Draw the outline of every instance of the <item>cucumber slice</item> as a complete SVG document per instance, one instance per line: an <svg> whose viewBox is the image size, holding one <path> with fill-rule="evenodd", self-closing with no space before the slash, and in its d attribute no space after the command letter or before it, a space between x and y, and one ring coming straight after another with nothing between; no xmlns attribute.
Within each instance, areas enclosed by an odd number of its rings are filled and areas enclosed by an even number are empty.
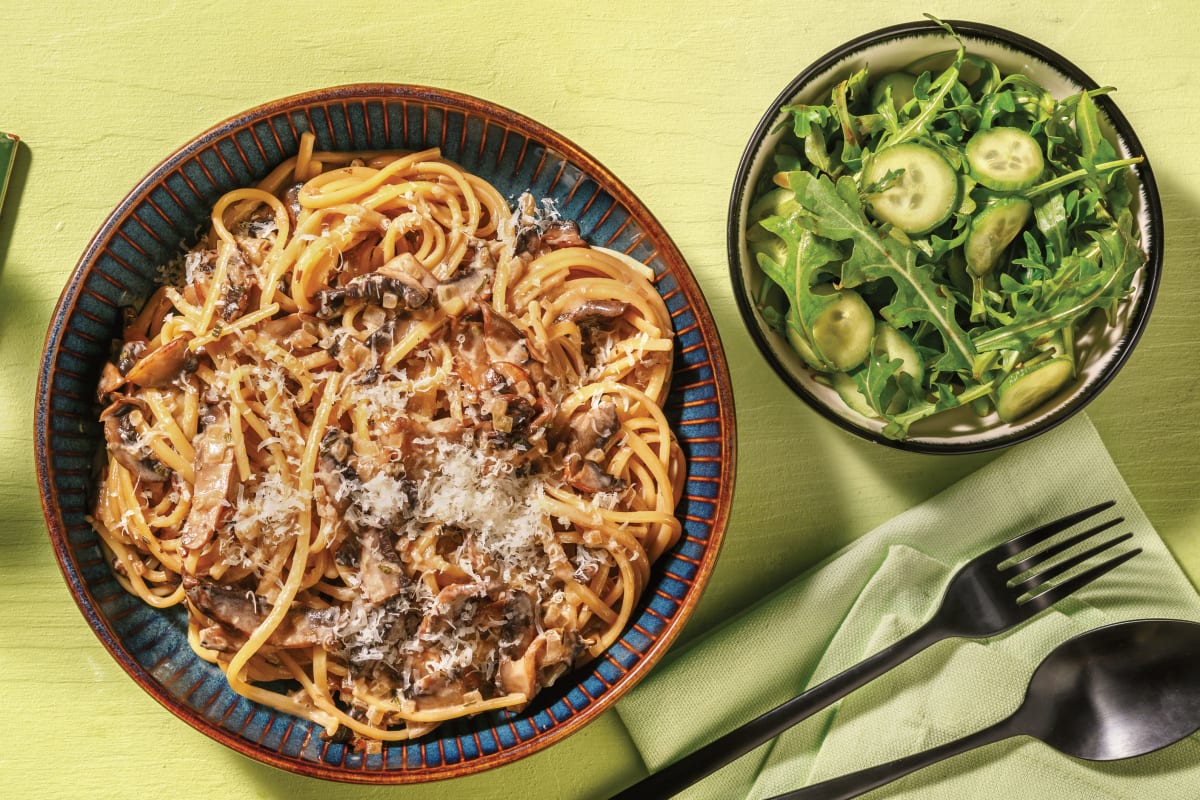
<svg viewBox="0 0 1200 800"><path fill-rule="evenodd" d="M877 321L873 349L876 354L885 355L891 360L899 360L901 364L900 370L912 376L918 383L923 379L924 371L924 366L910 338L902 332L885 322Z"/></svg>
<svg viewBox="0 0 1200 800"><path fill-rule="evenodd" d="M933 149L916 143L902 143L877 153L865 170L864 178L867 185L880 183L890 171L901 171L900 176L886 189L868 197L867 205L874 217L910 234L921 234L929 232L950 217L959 203L959 182L957 173L947 160Z"/></svg>
<svg viewBox="0 0 1200 800"><path fill-rule="evenodd" d="M757 223L767 218L774 216L787 216L799 209L799 204L796 200L793 192L788 188L777 187L767 192L753 202L748 210L747 219L747 239L753 241L775 236Z"/></svg>
<svg viewBox="0 0 1200 800"><path fill-rule="evenodd" d="M763 254L782 267L786 262L788 253L787 244L780 238L760 228L767 236L748 240L748 247L756 263L759 263L758 254Z"/></svg>
<svg viewBox="0 0 1200 800"><path fill-rule="evenodd" d="M929 54L915 60L904 67L902 71L917 75L927 71L931 73L931 77L935 78L952 64L957 51L952 49ZM986 60L981 57L967 53L959 70L958 78L961 83L968 86L972 84L982 76L988 64Z"/></svg>
<svg viewBox="0 0 1200 800"><path fill-rule="evenodd" d="M799 205L791 188L777 187L767 192L753 202L748 212L748 221L753 224L772 216L787 216L799 209Z"/></svg>
<svg viewBox="0 0 1200 800"><path fill-rule="evenodd" d="M867 359L874 338L875 318L869 306L856 291L849 289L836 290L831 284L825 283L813 287L810 291L815 295L823 297L834 296L811 322L811 342L801 331L801 326L795 316L798 312L794 301L788 312L789 318L786 333L789 342L806 363L818 372L843 372L853 369Z"/></svg>
<svg viewBox="0 0 1200 800"><path fill-rule="evenodd" d="M804 362L818 372L828 372L829 368L816 353L806 339L790 322L786 328L786 336L789 343L801 357Z"/></svg>
<svg viewBox="0 0 1200 800"><path fill-rule="evenodd" d="M869 306L856 291L849 289L835 290L826 283L812 288L814 293L820 295L836 294L836 299L816 317L812 325L812 345L817 354L831 371L839 372L851 370L866 360L873 342L875 326L875 317Z"/></svg>
<svg viewBox="0 0 1200 800"><path fill-rule="evenodd" d="M1012 127L996 127L975 134L966 144L965 153L970 173L982 186L999 191L1017 191L1034 185L1044 171L1044 159L1040 145L1028 132Z"/></svg>
<svg viewBox="0 0 1200 800"><path fill-rule="evenodd" d="M964 248L964 253L968 270L977 277L989 274L1004 251L1022 230L1028 221L1032 211L1032 204L1025 198L1013 196L999 198L989 203L973 216Z"/></svg>
<svg viewBox="0 0 1200 800"><path fill-rule="evenodd" d="M1015 371L1001 383L997 391L996 409L1001 419L1007 423L1015 422L1033 411L1056 394L1074 375L1074 364L1069 358L1057 357Z"/></svg>
<svg viewBox="0 0 1200 800"><path fill-rule="evenodd" d="M887 91L890 87L894 110L898 111L914 98L915 75L904 72L895 72L884 76L873 85L870 101L872 108L878 109L883 103L887 95Z"/></svg>
<svg viewBox="0 0 1200 800"><path fill-rule="evenodd" d="M870 406L861 392L857 383L848 373L840 372L833 374L831 381L833 387L846 405L852 410L861 415L870 418L874 418L878 416Z"/></svg>

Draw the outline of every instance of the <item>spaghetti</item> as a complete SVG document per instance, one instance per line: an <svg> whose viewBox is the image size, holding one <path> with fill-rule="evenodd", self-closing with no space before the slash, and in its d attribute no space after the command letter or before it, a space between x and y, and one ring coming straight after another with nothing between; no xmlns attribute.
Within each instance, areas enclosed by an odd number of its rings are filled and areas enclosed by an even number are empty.
<svg viewBox="0 0 1200 800"><path fill-rule="evenodd" d="M184 258L182 279L160 289L126 324L122 343L99 382L107 450L93 521L124 588L157 608L186 604L189 643L201 657L220 666L235 692L369 747L421 735L447 719L520 705L572 667L603 652L624 630L654 562L681 534L674 510L684 476L682 455L662 410L671 374L672 328L649 269L619 254L586 245L575 226L523 195L512 209L495 187L429 151L407 153L316 152L307 133L298 152L255 187L228 192L212 208L210 231Z"/></svg>

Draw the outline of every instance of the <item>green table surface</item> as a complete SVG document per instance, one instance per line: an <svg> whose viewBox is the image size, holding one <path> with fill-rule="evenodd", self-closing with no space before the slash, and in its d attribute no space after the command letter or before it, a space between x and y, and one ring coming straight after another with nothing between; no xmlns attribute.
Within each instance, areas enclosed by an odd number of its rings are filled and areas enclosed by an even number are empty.
<svg viewBox="0 0 1200 800"><path fill-rule="evenodd" d="M1088 412L1136 497L1194 583L1200 578L1200 365L1200 282L1200 188L1197 11L1192 0L1066 4L1033 0L862 3L517 3L157 2L126 0L115 3L7 3L0 26L0 129L19 133L23 142L0 222L0 709L0 793L7 797L604 797L645 771L612 711L550 749L496 770L446 782L374 789L320 782L262 766L211 741L158 706L108 657L71 600L50 549L36 490L31 440L36 377L46 326L66 278L100 222L145 173L193 135L250 106L304 90L355 82L386 81L433 85L480 96L531 116L577 142L618 174L662 221L696 274L715 315L733 375L739 441L737 492L722 556L684 638L695 637L832 551L985 463L990 456L919 456L873 446L832 427L794 397L768 368L741 325L727 276L724 225L731 180L746 139L778 91L809 62L850 37L929 12L1011 28L1064 54L1101 83L1117 86L1116 100L1139 133L1158 178L1166 219L1165 271L1153 319L1132 359Z"/></svg>

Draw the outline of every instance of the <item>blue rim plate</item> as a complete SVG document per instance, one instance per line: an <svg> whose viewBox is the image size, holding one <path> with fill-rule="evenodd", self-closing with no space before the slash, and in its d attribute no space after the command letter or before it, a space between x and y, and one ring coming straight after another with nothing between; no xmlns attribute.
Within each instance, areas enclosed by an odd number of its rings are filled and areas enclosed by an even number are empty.
<svg viewBox="0 0 1200 800"><path fill-rule="evenodd" d="M99 640L138 684L174 714L210 737L252 758L294 772L325 779L369 783L404 783L452 777L491 768L531 754L575 731L609 707L656 663L689 617L712 570L727 522L735 474L735 426L728 370L712 315L687 264L659 222L614 175L572 142L527 117L479 99L444 90L396 84L370 84L329 88L278 100L233 117L193 139L160 164L123 199L89 244L65 287L50 323L37 388L34 436L39 487L51 541L70 591ZM322 738L319 727L254 703L233 693L218 669L198 658L188 647L183 609L156 611L125 592L115 580L87 520L102 437L95 394L99 371L120 328L121 308L144 300L162 278L160 268L196 240L214 202L227 190L251 184L298 150L300 132L311 131L324 150L442 148L444 155L492 182L510 199L524 190L555 200L563 216L575 219L588 242L624 252L651 267L677 332L674 375L666 410L687 459L687 487L676 511L685 529L679 544L658 561L630 628L604 655L560 679L520 713L496 712L446 724L419 740L385 745L382 754L366 755Z"/></svg>

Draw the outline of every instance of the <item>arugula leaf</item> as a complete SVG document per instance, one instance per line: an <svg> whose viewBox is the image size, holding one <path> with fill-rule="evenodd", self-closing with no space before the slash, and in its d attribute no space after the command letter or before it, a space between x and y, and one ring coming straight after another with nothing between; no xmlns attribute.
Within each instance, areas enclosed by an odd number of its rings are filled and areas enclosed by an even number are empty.
<svg viewBox="0 0 1200 800"><path fill-rule="evenodd" d="M1131 213L1126 209L1113 226L1099 233L1090 232L1095 244L1086 251L1073 254L1060 268L1068 273L1040 283L1043 290L1036 306L1030 300L1031 294L1024 291L1017 294L1014 301L1016 322L979 335L973 342L979 352L1003 349L1020 349L1026 347L1036 338L1057 331L1096 308L1103 308L1107 313L1127 292L1134 275L1144 262L1145 256L1133 234L1133 223Z"/></svg>
<svg viewBox="0 0 1200 800"><path fill-rule="evenodd" d="M759 254L759 263L765 275L782 289L788 297L790 308L785 321L809 343L813 342L812 329L817 317L835 301L835 297L814 294L810 289L818 280L818 276L823 268L842 259L843 255L836 247L816 236L801 224L801 214L788 217L775 216L763 220L760 224L785 242L787 250L785 262L781 265L764 254Z"/></svg>
<svg viewBox="0 0 1200 800"><path fill-rule="evenodd" d="M798 223L808 227L818 236L837 241L850 241L853 245L852 253L842 266L841 282L843 286L852 287L883 278L889 278L895 286L896 295L881 311L882 317L897 327L906 327L920 321L927 321L937 328L945 344L945 350L934 366L943 371L966 371L970 369L975 353L969 338L955 319L954 302L931 278L928 270L917 265L915 251L890 237L881 237L878 231L866 218L855 181L848 176L841 177L835 186L826 176L817 177L805 172L788 173L788 181L799 202L812 216L798 217Z"/></svg>

